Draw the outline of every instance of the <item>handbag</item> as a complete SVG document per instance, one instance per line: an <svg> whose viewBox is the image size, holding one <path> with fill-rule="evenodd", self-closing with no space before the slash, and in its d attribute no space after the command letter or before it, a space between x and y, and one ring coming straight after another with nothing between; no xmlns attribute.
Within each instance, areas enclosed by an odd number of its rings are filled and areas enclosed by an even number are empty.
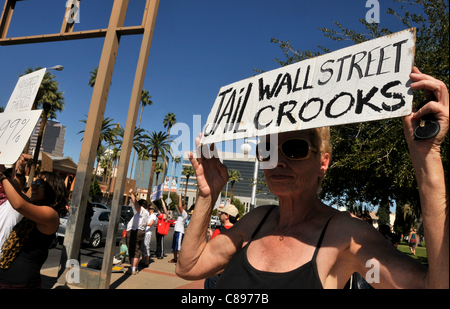
<svg viewBox="0 0 450 309"><path fill-rule="evenodd" d="M164 236L168 235L170 224L167 219L162 218L158 218L157 229L157 233Z"/></svg>

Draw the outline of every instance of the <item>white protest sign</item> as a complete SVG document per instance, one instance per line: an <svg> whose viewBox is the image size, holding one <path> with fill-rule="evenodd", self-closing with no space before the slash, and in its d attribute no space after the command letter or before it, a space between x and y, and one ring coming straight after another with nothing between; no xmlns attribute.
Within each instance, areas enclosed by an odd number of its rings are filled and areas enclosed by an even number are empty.
<svg viewBox="0 0 450 309"><path fill-rule="evenodd" d="M39 87L45 74L46 70L45 68L39 70L20 77L10 98L8 102L4 112L9 112L30 111L31 109L39 89Z"/></svg>
<svg viewBox="0 0 450 309"><path fill-rule="evenodd" d="M410 81L409 76L413 65L415 50L415 27L401 32L369 41L255 76L221 88L203 130L202 144L206 144L265 135L269 132L278 133L311 128L377 120L398 117L411 114L412 108L412 91L409 86Z"/></svg>
<svg viewBox="0 0 450 309"><path fill-rule="evenodd" d="M34 110L31 111L0 113L0 164L12 164L16 162L20 156L32 133L41 115L42 110Z"/></svg>

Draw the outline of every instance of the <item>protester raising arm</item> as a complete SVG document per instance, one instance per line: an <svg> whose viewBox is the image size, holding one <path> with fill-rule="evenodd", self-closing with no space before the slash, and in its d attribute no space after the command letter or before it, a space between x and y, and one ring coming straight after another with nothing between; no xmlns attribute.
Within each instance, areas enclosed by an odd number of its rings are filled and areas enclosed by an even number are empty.
<svg viewBox="0 0 450 309"><path fill-rule="evenodd" d="M430 76L421 73L417 68L413 68L411 76L412 81L411 88L415 90L424 89L426 95L434 95L435 100L428 103L418 111L409 116L403 118L404 129L416 175L420 197L420 200L429 266L425 284L431 288L449 288L449 282L449 212L448 188L445 183L444 172L440 151L442 142L448 132L449 118L449 96L446 84ZM436 137L425 140L414 140L414 130L419 124L421 118L429 113L433 113L441 128L440 132Z"/></svg>

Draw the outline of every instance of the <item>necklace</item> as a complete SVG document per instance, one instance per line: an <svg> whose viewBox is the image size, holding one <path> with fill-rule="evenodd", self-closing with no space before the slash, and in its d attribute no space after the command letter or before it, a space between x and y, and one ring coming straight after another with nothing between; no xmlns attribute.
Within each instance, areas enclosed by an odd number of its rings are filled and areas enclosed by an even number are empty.
<svg viewBox="0 0 450 309"><path fill-rule="evenodd" d="M285 239L286 233L288 233L292 230L290 229L285 232L283 232L280 228L278 224L276 226L280 233L279 240L279 241L283 241ZM297 223L298 224L299 224L303 223L309 219L316 213L317 209L316 207L316 210L310 215L305 219L304 220Z"/></svg>

